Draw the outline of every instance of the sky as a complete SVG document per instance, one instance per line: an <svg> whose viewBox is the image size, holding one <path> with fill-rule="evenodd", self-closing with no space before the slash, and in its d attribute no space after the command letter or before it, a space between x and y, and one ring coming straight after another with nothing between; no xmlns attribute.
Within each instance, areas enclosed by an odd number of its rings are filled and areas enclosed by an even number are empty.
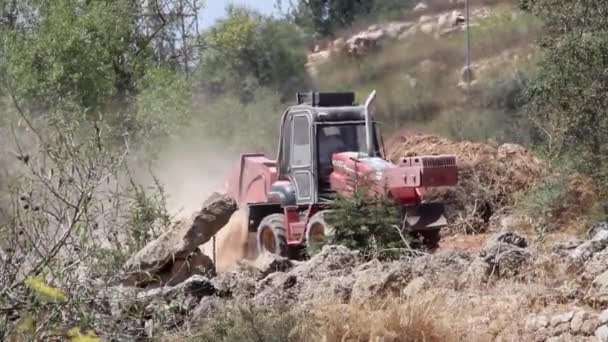
<svg viewBox="0 0 608 342"><path fill-rule="evenodd" d="M204 8L201 11L199 19L202 30L214 24L213 23L218 19L224 17L226 6L230 4L240 5L244 5L257 10L265 14L272 14L276 13L276 7L275 9L276 0L206 0Z"/></svg>

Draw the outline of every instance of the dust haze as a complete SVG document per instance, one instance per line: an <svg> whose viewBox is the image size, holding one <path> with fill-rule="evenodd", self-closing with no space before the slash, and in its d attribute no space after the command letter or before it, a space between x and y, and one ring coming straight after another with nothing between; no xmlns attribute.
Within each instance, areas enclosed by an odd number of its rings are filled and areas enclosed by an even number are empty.
<svg viewBox="0 0 608 342"><path fill-rule="evenodd" d="M234 152L229 143L212 142L199 139L193 139L189 141L184 141L172 145L162 150L158 159L152 166L152 171L166 192L167 198L167 210L177 219L189 219L201 209L206 199L214 192L223 192L228 174L238 166L240 152ZM201 246L202 252L212 258L219 273L228 270L240 260L245 259L251 259L255 257L255 234L248 233L246 209L242 209L233 214L231 219L216 235L216 248L214 254L212 241Z"/></svg>
<svg viewBox="0 0 608 342"><path fill-rule="evenodd" d="M152 164L152 171L164 188L167 196L167 208L171 214L179 218L187 218L200 209L204 202L211 193L223 191L227 175L237 164L239 156L237 153L230 153L224 144L196 139L189 141L184 141L168 146L160 152L159 159Z"/></svg>

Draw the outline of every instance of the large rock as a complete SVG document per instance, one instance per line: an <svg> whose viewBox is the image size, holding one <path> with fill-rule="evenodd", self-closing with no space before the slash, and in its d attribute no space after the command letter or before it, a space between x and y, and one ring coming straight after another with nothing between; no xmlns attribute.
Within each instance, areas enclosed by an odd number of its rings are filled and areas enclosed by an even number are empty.
<svg viewBox="0 0 608 342"><path fill-rule="evenodd" d="M405 288L412 278L411 266L411 262L407 261L397 261L390 264L382 263L377 260L373 260L354 271L354 276L356 280L352 289L351 302L361 304L373 299L391 295L395 296L399 296L404 288Z"/></svg>
<svg viewBox="0 0 608 342"><path fill-rule="evenodd" d="M423 277L429 281L435 287L452 287L458 280L458 276L465 273L474 259L473 255L467 252L461 251L447 251L415 258L412 262L412 277Z"/></svg>
<svg viewBox="0 0 608 342"><path fill-rule="evenodd" d="M591 280L604 272L608 270L608 248L594 254L588 262L584 265L584 269L583 278L587 280Z"/></svg>
<svg viewBox="0 0 608 342"><path fill-rule="evenodd" d="M265 277L272 273L277 272L285 272L289 270L293 267L293 263L288 259L279 255L270 253L262 253L250 264L255 268L260 271L261 277Z"/></svg>
<svg viewBox="0 0 608 342"><path fill-rule="evenodd" d="M375 30L369 30L358 34L350 38L346 42L347 46L347 50L350 55L355 57L368 55L369 53L378 51L381 47L384 39L387 37L386 32L382 29L377 29Z"/></svg>
<svg viewBox="0 0 608 342"><path fill-rule="evenodd" d="M191 321L195 323L208 318L213 317L214 313L220 310L224 304L224 299L216 296L208 296L202 298L199 303L194 309L192 313Z"/></svg>
<svg viewBox="0 0 608 342"><path fill-rule="evenodd" d="M592 258L595 254L605 249L608 245L608 230L604 229L598 229L590 240L585 242L581 244L573 250L570 254L571 263L575 266L582 266L586 262Z"/></svg>
<svg viewBox="0 0 608 342"><path fill-rule="evenodd" d="M193 274L201 272L213 272L212 262L200 252L199 246L210 240L229 220L231 216L238 208L236 202L228 196L216 194L210 198L200 212L188 222L180 222L172 229L147 245L128 260L125 267L129 275L125 283L142 287L152 283L164 284L168 281L173 285Z"/></svg>
<svg viewBox="0 0 608 342"><path fill-rule="evenodd" d="M532 254L526 249L527 243L524 238L514 233L508 232L495 235L488 240L484 248L480 251L479 255L490 267L491 275L502 277L509 277L519 275L527 267L532 263Z"/></svg>
<svg viewBox="0 0 608 342"><path fill-rule="evenodd" d="M320 252L304 262L298 263L287 272L274 272L259 282L256 295L256 302L264 305L268 305L282 301L296 300L300 302L319 301L328 301L347 302L350 298L353 285L355 281L352 270L360 263L359 253L343 246L325 245Z"/></svg>
<svg viewBox="0 0 608 342"><path fill-rule="evenodd" d="M298 277L299 278L317 278L327 276L327 275L336 276L349 274L359 261L359 252L355 251L352 251L345 247L340 245L325 245L319 253L315 255L307 261L294 267L289 273Z"/></svg>
<svg viewBox="0 0 608 342"><path fill-rule="evenodd" d="M203 276L195 275L176 286L165 286L156 288L138 293L137 298L141 300L143 299L160 298L167 300L175 299L179 296L193 297L199 299L203 297L213 295L217 293L217 290L211 281L211 280Z"/></svg>

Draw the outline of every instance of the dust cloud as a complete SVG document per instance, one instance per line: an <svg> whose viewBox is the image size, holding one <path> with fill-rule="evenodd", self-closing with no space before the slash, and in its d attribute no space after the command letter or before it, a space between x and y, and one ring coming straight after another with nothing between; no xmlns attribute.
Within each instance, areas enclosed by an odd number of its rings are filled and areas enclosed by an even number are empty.
<svg viewBox="0 0 608 342"><path fill-rule="evenodd" d="M152 170L167 194L167 208L171 214L180 219L191 217L195 212L199 210L207 198L214 192L223 192L227 175L233 168L237 167L239 155L235 153L229 153L227 147L215 142L206 142L193 140L192 142L183 142L174 144L161 151L158 159L152 166Z"/></svg>
<svg viewBox="0 0 608 342"><path fill-rule="evenodd" d="M181 142L168 147L161 151L158 159L152 166L152 171L166 192L167 198L167 208L170 214L177 219L188 219L201 209L204 202L214 192L223 192L229 172L238 167L239 152L230 152L226 143L206 142L195 139L191 142ZM233 214L229 222L216 234L215 249L214 253L212 240L200 247L204 253L213 259L219 272L227 271L241 259L253 259L256 255L255 233L248 233L247 220L247 209L241 209Z"/></svg>

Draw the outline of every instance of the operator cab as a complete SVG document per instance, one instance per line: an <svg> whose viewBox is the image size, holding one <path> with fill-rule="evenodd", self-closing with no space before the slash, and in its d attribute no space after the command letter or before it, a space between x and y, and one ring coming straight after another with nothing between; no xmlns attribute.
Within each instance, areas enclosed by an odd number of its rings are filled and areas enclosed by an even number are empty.
<svg viewBox="0 0 608 342"><path fill-rule="evenodd" d="M367 145L366 108L355 103L354 93L298 93L298 105L289 108L284 114L281 129L281 136L278 159L279 173L281 178L290 180L295 187L296 203L300 205L315 203L324 200L331 200L334 196L329 183L329 177L333 170L332 157L335 153L346 152L368 153ZM374 155L382 157L376 129L376 123L370 118L372 133L371 141Z"/></svg>
<svg viewBox="0 0 608 342"><path fill-rule="evenodd" d="M320 193L331 193L329 181L329 177L333 170L332 160L332 156L337 153L346 152L353 152L366 153L366 138L365 123L340 123L338 122L329 124L317 126L318 181Z"/></svg>

